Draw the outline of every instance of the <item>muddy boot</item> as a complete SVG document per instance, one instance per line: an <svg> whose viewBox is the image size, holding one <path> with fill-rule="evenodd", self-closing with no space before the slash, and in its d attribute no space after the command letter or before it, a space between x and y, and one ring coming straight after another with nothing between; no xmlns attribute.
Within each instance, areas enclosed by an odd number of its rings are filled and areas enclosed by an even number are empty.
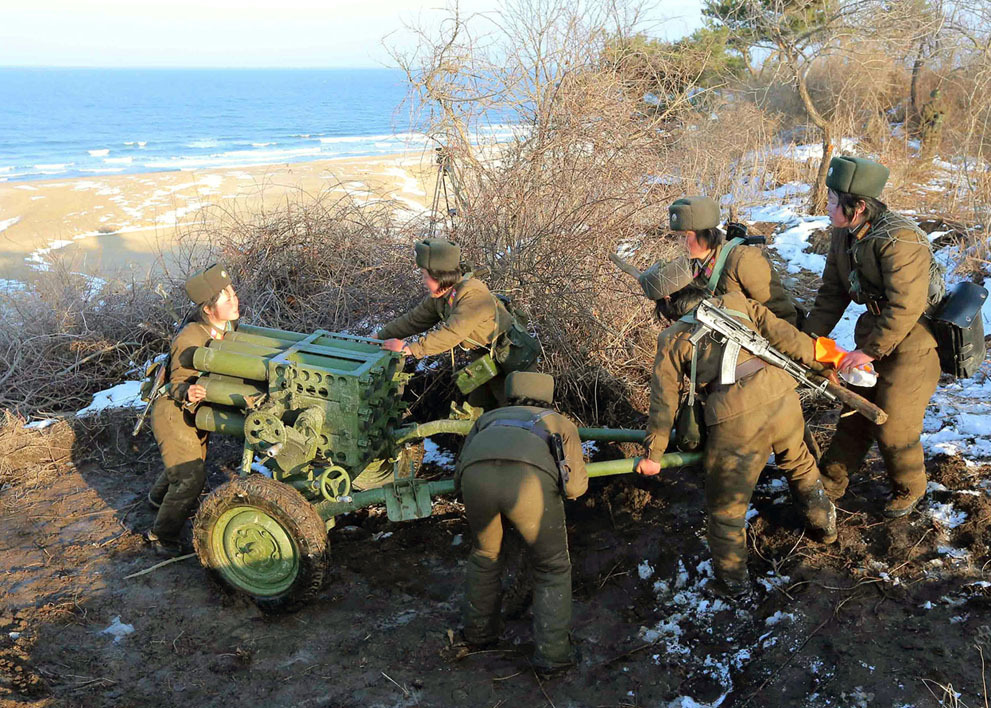
<svg viewBox="0 0 991 708"><path fill-rule="evenodd" d="M820 474L820 482L827 497L832 500L838 500L843 497L847 489L849 483L849 479L846 472L828 466L821 469Z"/></svg>
<svg viewBox="0 0 991 708"><path fill-rule="evenodd" d="M540 679L545 680L558 676L579 664L581 660L581 653L577 645L571 644L569 651L570 656L561 661L549 661L538 653L535 653L533 661L533 667Z"/></svg>
<svg viewBox="0 0 991 708"><path fill-rule="evenodd" d="M175 558L192 552L192 548L177 539L167 539L158 537L153 531L149 530L143 534L143 538L150 549L154 551L156 555L166 558Z"/></svg>
<svg viewBox="0 0 991 708"><path fill-rule="evenodd" d="M887 502L882 511L883 516L893 519L905 516L912 512L925 495L916 495L906 490L901 491L896 491L891 499Z"/></svg>
<svg viewBox="0 0 991 708"><path fill-rule="evenodd" d="M465 641L474 646L483 646L497 641L502 630L500 609L502 600L500 578L502 570L500 559L492 559L473 550L468 560L467 569L467 583L463 613L463 626L462 633Z"/></svg>
<svg viewBox="0 0 991 708"><path fill-rule="evenodd" d="M837 540L836 509L826 492L822 480L816 482L815 486L809 491L796 493L796 501L804 517L807 529L812 537L822 543L830 544Z"/></svg>
<svg viewBox="0 0 991 708"><path fill-rule="evenodd" d="M731 601L737 601L745 599L752 589L748 573L742 578L720 578L718 577L706 585L706 589L719 598Z"/></svg>

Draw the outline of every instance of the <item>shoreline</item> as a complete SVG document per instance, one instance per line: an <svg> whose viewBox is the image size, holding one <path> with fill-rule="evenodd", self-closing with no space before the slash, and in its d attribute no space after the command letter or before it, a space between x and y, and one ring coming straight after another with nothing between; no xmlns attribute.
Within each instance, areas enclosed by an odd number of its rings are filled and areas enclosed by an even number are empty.
<svg viewBox="0 0 991 708"><path fill-rule="evenodd" d="M96 277L127 275L141 279L162 267L161 259L173 251L183 228L201 221L210 208L218 207L250 213L279 206L292 196L316 199L321 194L344 193L361 200L396 200L397 210L415 214L428 210L436 176L433 150L426 145L421 151L359 157L341 157L310 161L53 179L0 182L0 284L30 280L45 270L54 253L71 261L72 270Z"/></svg>

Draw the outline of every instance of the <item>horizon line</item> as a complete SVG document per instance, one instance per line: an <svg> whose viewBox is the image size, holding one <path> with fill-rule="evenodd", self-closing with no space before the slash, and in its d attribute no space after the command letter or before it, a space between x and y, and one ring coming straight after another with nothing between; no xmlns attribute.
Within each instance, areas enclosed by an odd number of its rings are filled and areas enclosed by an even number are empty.
<svg viewBox="0 0 991 708"><path fill-rule="evenodd" d="M178 65L131 65L127 66L109 65L74 65L16 64L0 64L0 70L9 69L89 69L112 70L402 70L398 67L358 65L359 66L330 65L290 66L242 66Z"/></svg>

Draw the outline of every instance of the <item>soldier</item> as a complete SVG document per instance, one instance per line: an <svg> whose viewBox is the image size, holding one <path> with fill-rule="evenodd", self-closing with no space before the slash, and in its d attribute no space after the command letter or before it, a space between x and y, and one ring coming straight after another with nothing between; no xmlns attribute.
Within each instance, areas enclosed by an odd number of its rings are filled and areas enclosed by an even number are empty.
<svg viewBox="0 0 991 708"><path fill-rule="evenodd" d="M656 312L659 318L678 319L668 316L670 284L661 277L661 273L688 270L692 273L692 284L710 295L738 292L770 309L776 316L795 326L801 321L802 314L785 292L777 272L758 247L744 245L736 238L727 243L723 243L723 233L719 230L720 212L718 204L710 197L696 196L676 200L669 208L669 223L672 230L684 233L685 243L688 259L677 259L668 265L658 262L638 278L646 295L657 302ZM808 426L803 422L803 435L806 445L814 457L818 458L820 450Z"/></svg>
<svg viewBox="0 0 991 708"><path fill-rule="evenodd" d="M717 228L720 222L720 210L718 204L710 197L696 196L676 200L669 208L669 223L672 230L684 234L685 246L695 280L695 284L707 290L710 295L719 295L729 292L740 292L770 309L776 316L797 326L799 318L797 309L782 287L778 274L758 247L743 245L737 238L724 243L724 233Z"/></svg>
<svg viewBox="0 0 991 708"><path fill-rule="evenodd" d="M493 295L482 281L462 275L459 245L444 239L430 239L415 243L415 262L421 269L423 282L428 294L413 310L383 326L375 336L385 341L383 348L419 358L434 355L461 346L477 358L493 348L497 339L508 332L515 322L501 301ZM490 409L504 402L505 370L469 394L468 400L473 406ZM419 341L407 342L404 338L427 332Z"/></svg>
<svg viewBox="0 0 991 708"><path fill-rule="evenodd" d="M813 335L828 335L852 301L868 306L855 325L856 350L846 354L839 368L846 371L872 362L879 379L875 388L853 389L889 413L887 421L880 427L852 414L840 418L831 443L822 460L823 483L833 500L844 496L851 472L858 470L872 442L876 439L894 492L882 512L891 519L909 514L925 494L927 482L920 439L925 409L938 383L940 369L935 340L923 314L938 297L943 280L934 272L932 252L926 235L910 220L890 211L879 199L889 173L883 165L863 158L836 157L831 160L826 182L829 189L828 212L833 228L830 247L820 289L802 330Z"/></svg>
<svg viewBox="0 0 991 708"><path fill-rule="evenodd" d="M190 514L205 484L205 464L208 434L195 428L194 410L206 394L205 388L195 383L200 372L193 368L192 358L196 347L204 346L212 339L220 339L235 327L239 316L239 302L227 271L221 266L216 264L188 278L185 285L186 293L197 308L194 320L185 325L171 344L167 392L156 399L151 412L151 427L161 453L165 468L148 493L148 502L158 510L154 525L145 535L146 541L161 555L178 555L185 550L179 539L182 526Z"/></svg>
<svg viewBox="0 0 991 708"><path fill-rule="evenodd" d="M504 392L510 406L485 413L476 422L467 437L457 463L455 480L462 494L473 543L468 563L463 637L472 645L492 644L500 635L501 552L505 520L515 527L532 553L534 579L533 628L535 645L534 664L538 671L549 673L575 665L576 659L569 636L571 616L571 565L568 550L563 497L574 500L586 491L588 482L578 430L570 420L548 408L552 405L554 381L550 375L518 371L507 376Z"/></svg>
<svg viewBox="0 0 991 708"><path fill-rule="evenodd" d="M679 392L684 376L690 376L691 385L708 388L705 415L708 435L703 458L706 483L707 534L717 580L713 591L728 597L737 597L749 590L745 528L747 510L754 487L772 450L777 464L784 472L809 530L826 544L836 540L835 508L824 492L817 466L803 439L803 415L794 380L782 370L768 365L745 350L740 352L734 384L717 384L723 345L707 335L694 346L689 338L696 329L689 314L659 334L651 384L650 406L645 445L648 454L638 463L637 472L646 475L658 475L660 457L664 454L679 401ZM710 300L765 337L776 349L809 367L823 369L815 360L815 341L772 313L768 308L734 291ZM680 314L691 313L707 294L694 284L671 299L669 307L679 306ZM669 270L666 280L669 294L693 281L690 272Z"/></svg>

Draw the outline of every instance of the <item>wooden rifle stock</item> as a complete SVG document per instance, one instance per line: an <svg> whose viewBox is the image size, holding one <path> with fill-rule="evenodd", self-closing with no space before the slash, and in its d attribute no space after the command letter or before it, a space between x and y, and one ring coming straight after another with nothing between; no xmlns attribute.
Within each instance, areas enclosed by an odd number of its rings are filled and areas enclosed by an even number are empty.
<svg viewBox="0 0 991 708"><path fill-rule="evenodd" d="M888 416L886 412L865 398L850 390L829 380L821 375L809 372L808 377L815 384L819 386L825 385L825 389L839 400L846 407L862 415L877 425L881 425L887 420Z"/></svg>

